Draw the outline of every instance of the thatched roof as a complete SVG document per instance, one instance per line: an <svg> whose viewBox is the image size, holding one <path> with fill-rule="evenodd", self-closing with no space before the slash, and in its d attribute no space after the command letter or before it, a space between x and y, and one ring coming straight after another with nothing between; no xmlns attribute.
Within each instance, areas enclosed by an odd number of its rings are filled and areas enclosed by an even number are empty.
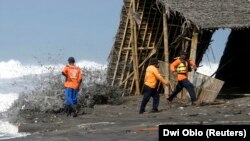
<svg viewBox="0 0 250 141"><path fill-rule="evenodd" d="M190 20L195 24L201 28L243 28L250 27L250 0L158 0L162 3L168 8L171 10L179 12L186 18Z"/></svg>

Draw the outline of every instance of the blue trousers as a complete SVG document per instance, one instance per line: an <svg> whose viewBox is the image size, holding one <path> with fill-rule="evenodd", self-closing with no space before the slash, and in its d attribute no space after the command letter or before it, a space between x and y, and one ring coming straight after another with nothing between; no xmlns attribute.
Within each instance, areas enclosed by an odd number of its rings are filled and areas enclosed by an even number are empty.
<svg viewBox="0 0 250 141"><path fill-rule="evenodd" d="M193 102L196 101L196 95L193 84L187 79L183 79L185 80L178 81L178 82L175 89L172 94L173 95L170 95L169 99L170 101L173 100L174 96L175 98L179 92L184 88L186 88L186 89L188 92L191 98L192 103Z"/></svg>
<svg viewBox="0 0 250 141"><path fill-rule="evenodd" d="M145 112L145 108L147 104L151 97L153 98L153 105L152 110L154 111L158 111L159 102L160 98L159 94L157 92L156 88L151 88L145 85L144 88L143 93L143 97L140 108L140 112Z"/></svg>
<svg viewBox="0 0 250 141"><path fill-rule="evenodd" d="M74 89L70 88L66 88L65 91L66 105L68 106L72 105L76 105L78 100L78 91Z"/></svg>

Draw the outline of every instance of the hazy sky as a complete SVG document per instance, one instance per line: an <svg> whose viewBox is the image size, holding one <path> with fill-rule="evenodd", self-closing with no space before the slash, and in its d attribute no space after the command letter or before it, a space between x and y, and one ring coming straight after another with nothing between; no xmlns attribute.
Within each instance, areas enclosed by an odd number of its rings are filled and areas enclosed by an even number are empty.
<svg viewBox="0 0 250 141"><path fill-rule="evenodd" d="M12 59L20 60L23 64L41 62L45 63L50 62L55 63L60 62L65 62L69 56L74 56L78 60L88 60L103 64L107 63L107 58L114 42L114 38L118 28L120 19L120 14L123 3L123 0L41 0L0 0L0 62ZM224 30L223 32L219 32L214 35L214 41L212 45L215 55L221 54L223 50L219 49L225 46L225 40L230 30ZM209 60L211 61L212 57L210 55Z"/></svg>
<svg viewBox="0 0 250 141"><path fill-rule="evenodd" d="M203 61L215 63L218 63L220 60L225 48L226 44L226 42L231 31L230 29L220 29L216 31L215 32L213 35L211 40L212 40L210 45L207 51L206 52L206 53L203 57Z"/></svg>
<svg viewBox="0 0 250 141"><path fill-rule="evenodd" d="M19 60L23 63L36 63L36 61L40 61L44 62L52 60L65 62L69 56L74 56L78 60L88 60L95 61L99 63L107 63L107 58L113 44L115 35L120 21L120 12L123 4L123 0L42 0L0 0L0 61L7 61L11 59Z"/></svg>

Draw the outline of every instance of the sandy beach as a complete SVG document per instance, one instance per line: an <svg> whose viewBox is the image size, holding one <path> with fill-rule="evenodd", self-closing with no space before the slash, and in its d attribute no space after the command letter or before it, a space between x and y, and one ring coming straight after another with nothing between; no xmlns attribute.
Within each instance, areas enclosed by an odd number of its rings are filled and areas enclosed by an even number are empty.
<svg viewBox="0 0 250 141"><path fill-rule="evenodd" d="M158 141L158 125L167 124L190 124L188 125L199 124L209 125L217 124L221 125L226 124L250 124L250 97L246 97L231 99L217 99L214 103L210 105L194 106L187 103L183 103L176 101L170 106L165 99L163 95L161 95L161 100L159 108L162 112L156 113L147 112L144 114L139 114L138 111L142 96L136 96L126 97L125 103L121 105L95 105L94 109L90 109L88 113L79 116L75 118L71 117L67 117L64 113L53 114L45 113L47 114L35 113L30 114L25 122L20 124L19 128L19 132L28 132L32 134L25 137L10 139L7 141L77 141L84 140L107 141L130 141L134 140L141 141ZM151 111L152 101L151 99L147 106L147 111Z"/></svg>

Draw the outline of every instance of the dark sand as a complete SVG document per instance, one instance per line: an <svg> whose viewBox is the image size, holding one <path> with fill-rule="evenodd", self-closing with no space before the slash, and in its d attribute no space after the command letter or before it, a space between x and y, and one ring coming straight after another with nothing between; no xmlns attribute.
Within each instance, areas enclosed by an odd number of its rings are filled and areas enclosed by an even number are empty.
<svg viewBox="0 0 250 141"><path fill-rule="evenodd" d="M128 97L125 103L121 105L96 105L92 111L90 110L88 114L80 115L76 118L68 117L63 113L57 114L36 114L24 123L22 123L19 127L20 132L31 132L31 135L21 138L10 139L7 141L91 141L89 140L98 141L158 141L158 125L163 124L222 124L250 124L250 97L246 97L227 100L216 100L214 104L209 105L195 106L178 102L174 102L171 106L166 101L163 95L161 95L161 100L159 108L162 111L158 113L151 113L147 112L143 114L138 113L142 96L136 96ZM147 111L150 111L152 106L152 98L147 106Z"/></svg>

